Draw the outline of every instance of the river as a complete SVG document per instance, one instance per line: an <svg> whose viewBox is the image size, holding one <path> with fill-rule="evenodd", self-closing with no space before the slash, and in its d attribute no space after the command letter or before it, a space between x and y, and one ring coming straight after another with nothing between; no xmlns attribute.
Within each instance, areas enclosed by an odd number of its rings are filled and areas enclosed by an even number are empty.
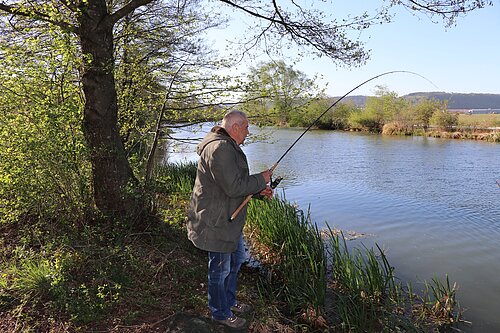
<svg viewBox="0 0 500 333"><path fill-rule="evenodd" d="M372 247L376 243L385 249L389 261L395 268L395 274L402 282L411 281L415 290L421 290L424 282L436 277L443 280L448 273L451 282L458 283L458 299L464 312L464 319L472 323L459 326L465 332L500 332L500 289L500 188L495 181L500 179L500 145L495 143L415 137L386 136L334 131L311 131L306 134L283 159L275 170L275 175L285 177L276 191L289 201L298 203L303 210L310 209L312 219L320 226L329 225L343 230L361 233L366 236L351 242ZM252 134L268 133L268 140L245 145L243 149L247 155L253 173L272 166L301 133L302 129L263 129L251 127ZM170 161L195 160L194 145L185 145L175 153L168 154ZM201 131L191 136L200 137L205 133Z"/></svg>

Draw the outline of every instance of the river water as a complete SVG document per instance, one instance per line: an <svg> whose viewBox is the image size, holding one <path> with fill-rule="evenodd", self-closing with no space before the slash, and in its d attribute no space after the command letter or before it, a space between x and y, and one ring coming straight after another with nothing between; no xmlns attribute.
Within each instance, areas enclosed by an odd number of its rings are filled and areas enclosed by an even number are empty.
<svg viewBox="0 0 500 333"><path fill-rule="evenodd" d="M298 203L303 210L310 208L311 218L320 226L329 225L343 230L361 233L366 236L351 242L371 247L376 243L385 249L389 261L395 268L395 274L402 282L411 281L415 290L422 290L424 281L436 277L443 280L448 273L450 281L458 284L458 299L464 312L464 319L472 323L460 326L464 332L500 332L500 187L495 181L500 179L500 144L494 143L414 137L385 136L333 131L311 131L306 134L283 159L275 170L275 175L285 177L276 191L289 201ZM269 139L243 146L253 172L258 172L273 165L301 133L302 129L262 129L251 127L252 134L267 133ZM186 145L168 154L170 161L195 160L194 145ZM205 135L202 131L190 136L199 137ZM183 138L190 135L180 133Z"/></svg>

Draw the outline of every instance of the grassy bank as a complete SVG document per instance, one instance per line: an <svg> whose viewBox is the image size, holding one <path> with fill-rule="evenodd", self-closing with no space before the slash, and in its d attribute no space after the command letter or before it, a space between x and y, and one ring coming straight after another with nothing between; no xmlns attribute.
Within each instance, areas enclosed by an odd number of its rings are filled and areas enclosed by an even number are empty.
<svg viewBox="0 0 500 333"><path fill-rule="evenodd" d="M455 127L447 129L443 128L430 128L426 130L422 128L417 128L401 126L396 123L390 123L383 126L382 134L387 135L417 136L422 136L447 139L458 139L479 140L489 142L500 142L500 130L492 130L480 128L466 127Z"/></svg>
<svg viewBox="0 0 500 333"><path fill-rule="evenodd" d="M500 114L458 114L458 126L463 127L469 127L481 129L495 127L500 127Z"/></svg>
<svg viewBox="0 0 500 333"><path fill-rule="evenodd" d="M419 127L409 126L396 122L391 122L384 125L382 129L382 133L388 135L405 135L424 136L449 139L461 139L480 140L490 142L500 142L500 114L456 114L457 120L456 125L448 127L433 126L426 129Z"/></svg>
<svg viewBox="0 0 500 333"><path fill-rule="evenodd" d="M57 228L48 223L38 223L35 227L26 220L1 225L0 332L69 332L82 331L135 332L166 331L170 316L180 312L209 317L206 295L206 254L194 248L186 238L185 229L186 204L193 185L195 165L170 166L157 170L153 185L155 210L141 231L131 231L118 225L105 227L91 221L77 230ZM411 287L398 284L393 269L380 249L349 249L343 235L331 230L321 231L314 226L307 215L284 199L251 201L246 231L253 255L260 263L257 268L243 267L240 282L240 299L253 305L256 309L249 319L249 332L312 332L317 331L346 332L409 331L424 332L456 321L457 311L454 288L447 282L431 281L425 291L414 292Z"/></svg>

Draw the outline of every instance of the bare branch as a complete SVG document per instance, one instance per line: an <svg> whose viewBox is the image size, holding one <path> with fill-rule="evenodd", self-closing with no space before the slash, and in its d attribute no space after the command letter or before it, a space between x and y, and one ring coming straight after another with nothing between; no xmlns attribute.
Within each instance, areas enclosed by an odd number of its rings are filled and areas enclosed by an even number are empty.
<svg viewBox="0 0 500 333"><path fill-rule="evenodd" d="M412 11L424 13L431 17L436 16L440 16L445 21L447 26L452 26L455 22L457 17L462 14L466 14L471 11L493 5L492 0L476 0L472 1L466 0L398 0L391 0L392 5L401 5Z"/></svg>
<svg viewBox="0 0 500 333"><path fill-rule="evenodd" d="M338 24L334 21L329 23L325 23L319 12L311 11L307 11L295 4L298 12L289 12L282 9L275 0L269 0L272 2L266 7L247 7L243 6L231 0L220 0L220 1L262 21L270 23L267 27L251 40L257 42L261 39L266 39L266 34L273 35L277 38L281 39L286 37L291 42L293 41L298 47L309 46L316 50L316 54L320 56L325 55L329 57L333 60L345 64L358 64L362 63L368 59L368 52L364 51L362 47L362 43L349 40L343 30L348 29L360 29L363 27L371 25L374 18L363 16L353 18L351 23ZM381 11L374 17L379 21L386 20L386 13Z"/></svg>
<svg viewBox="0 0 500 333"><path fill-rule="evenodd" d="M424 1L408 0L409 3L415 7L411 8L414 10L424 10L435 14L444 15L452 14L465 13L469 12L473 10L485 7L487 5L492 5L492 1L474 1L469 5L467 1L461 0L435 1ZM407 7L409 6L403 3L401 3Z"/></svg>

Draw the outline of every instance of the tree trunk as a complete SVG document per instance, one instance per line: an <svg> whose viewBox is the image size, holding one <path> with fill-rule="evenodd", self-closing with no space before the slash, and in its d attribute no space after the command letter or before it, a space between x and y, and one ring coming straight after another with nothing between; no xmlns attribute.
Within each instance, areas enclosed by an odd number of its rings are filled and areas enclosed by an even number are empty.
<svg viewBox="0 0 500 333"><path fill-rule="evenodd" d="M140 195L137 195L138 183L134 176L126 155L124 147L119 134L117 119L118 106L114 75L113 32L113 24L109 18L105 0L88 0L80 19L79 35L83 54L83 76L82 83L85 96L84 117L84 133L90 149L93 175L94 198L98 209L107 216L128 216L133 217L142 208Z"/></svg>

